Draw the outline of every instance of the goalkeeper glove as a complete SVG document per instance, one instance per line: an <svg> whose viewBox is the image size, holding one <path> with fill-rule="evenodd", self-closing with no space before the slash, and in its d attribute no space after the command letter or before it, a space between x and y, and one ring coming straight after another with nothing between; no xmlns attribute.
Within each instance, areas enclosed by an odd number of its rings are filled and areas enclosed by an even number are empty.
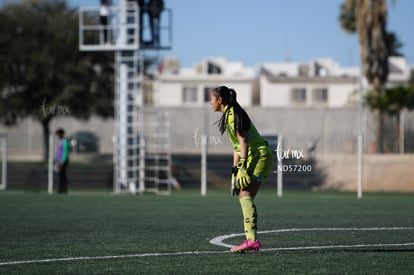
<svg viewBox="0 0 414 275"><path fill-rule="evenodd" d="M238 187L237 178L237 170L238 170L236 166L234 166L232 167L231 178L231 195L236 196L234 195L239 195L240 191L240 188Z"/></svg>
<svg viewBox="0 0 414 275"><path fill-rule="evenodd" d="M238 170L237 175L237 182L240 189L246 189L248 185L249 185L251 181L250 177L247 172L247 167L246 159L243 158L238 161L237 166Z"/></svg>

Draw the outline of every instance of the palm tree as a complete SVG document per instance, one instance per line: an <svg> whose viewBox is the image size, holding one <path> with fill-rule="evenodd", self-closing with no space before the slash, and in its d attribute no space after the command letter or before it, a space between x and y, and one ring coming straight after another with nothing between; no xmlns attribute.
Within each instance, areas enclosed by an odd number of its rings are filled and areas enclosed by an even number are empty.
<svg viewBox="0 0 414 275"><path fill-rule="evenodd" d="M389 70L388 66L389 48L387 41L386 22L387 24L387 5L385 0L345 0L345 2L341 7L341 12L339 18L340 26L350 33L357 32L359 39L361 70L372 88L374 95L379 96L383 94L385 83L386 83ZM384 142L383 133L383 113L379 110L375 110L376 131L377 143L376 149L379 153L383 152L383 146Z"/></svg>

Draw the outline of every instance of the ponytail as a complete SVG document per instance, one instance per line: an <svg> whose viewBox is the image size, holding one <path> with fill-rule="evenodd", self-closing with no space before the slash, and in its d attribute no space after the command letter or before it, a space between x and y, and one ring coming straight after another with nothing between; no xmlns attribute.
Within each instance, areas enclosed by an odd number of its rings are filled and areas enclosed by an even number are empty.
<svg viewBox="0 0 414 275"><path fill-rule="evenodd" d="M237 99L237 95L234 89L230 89L225 86L220 86L216 88L215 87L214 91L217 95L221 97L223 103L226 107L225 111L221 117L216 123L219 127L221 134L223 134L226 130L226 120L230 109L233 108L234 112L234 127L235 131L239 133L242 137L246 137L247 132L250 127L251 121L249 117L242 107L238 104Z"/></svg>
<svg viewBox="0 0 414 275"><path fill-rule="evenodd" d="M229 89L229 95L228 104L229 108L235 106L235 104L239 104L237 102L237 96L235 91L233 90L235 89Z"/></svg>

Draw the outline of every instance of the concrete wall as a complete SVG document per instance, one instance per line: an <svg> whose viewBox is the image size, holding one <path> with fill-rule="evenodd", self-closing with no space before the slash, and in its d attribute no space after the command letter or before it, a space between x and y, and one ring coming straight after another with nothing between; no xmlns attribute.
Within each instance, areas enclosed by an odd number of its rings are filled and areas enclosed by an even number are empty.
<svg viewBox="0 0 414 275"><path fill-rule="evenodd" d="M383 155L372 155L364 155L363 176L363 191L387 191L410 192L414 192L414 154L404 155L387 154ZM357 191L357 160L355 156L337 155L325 155L317 158L317 165L319 169L325 173L325 182L318 188L325 189L330 189L346 191Z"/></svg>
<svg viewBox="0 0 414 275"><path fill-rule="evenodd" d="M15 126L11 127L7 127L0 124L0 133L6 133L8 136L9 158L12 159L35 160L39 160L42 158L43 142L43 135L41 126L38 121L31 119L25 119ZM61 117L51 121L50 130L52 134L59 128L65 129L66 135L67 137L77 131L91 131L97 134L99 138L100 150L101 153L112 153L113 144L112 143L114 124L112 119L105 120L95 117L91 117L88 121L78 120L68 117Z"/></svg>
<svg viewBox="0 0 414 275"><path fill-rule="evenodd" d="M277 133L284 136L284 143L286 148L301 150L306 151L310 143L316 141L317 143L317 153L340 153L351 154L356 152L356 144L358 129L358 112L354 109L308 109L277 108L249 107L245 108L256 127L261 132L268 132ZM201 143L201 135L206 134L208 146L210 152L231 152L232 148L228 143L226 135L221 136L215 123L220 117L221 113L213 113L209 107L203 108L188 108L184 109L174 108L165 108L171 115L171 119L173 143L177 150L183 149L197 152L198 148L196 140L199 140L198 145ZM373 133L369 133L369 140L371 140Z"/></svg>
<svg viewBox="0 0 414 275"><path fill-rule="evenodd" d="M263 133L267 132L276 133L284 136L284 148L302 150L306 152L311 142L317 142L316 155L335 154L356 154L359 119L357 108L292 108L246 107L246 110L259 131ZM214 153L231 152L232 148L227 139L226 135L221 136L215 123L220 117L222 113L214 113L208 105L204 103L204 107L164 107L158 109L169 113L171 123L171 139L173 152L182 153L200 153L202 143L207 143L209 152ZM7 133L9 137L9 152L11 156L18 155L25 157L40 157L42 150L42 133L40 125L37 121L29 119L23 121L18 125L10 128L0 125L0 133ZM59 127L63 127L69 135L78 130L88 130L97 134L100 140L101 152L106 153L112 153L112 141L114 125L113 120L105 120L94 117L87 121L75 120L69 117L62 117L52 121L51 128L52 133ZM414 112L407 113L405 129L406 137L406 143L413 153L414 141ZM374 131L374 126L371 113L367 113L365 126L366 132L364 152L369 154L370 144L375 140ZM391 141L395 132L393 127L388 127ZM207 139L203 139L201 135L207 135Z"/></svg>
<svg viewBox="0 0 414 275"><path fill-rule="evenodd" d="M315 168L324 176L323 184L317 188L350 191L356 191L357 173L356 143L358 130L358 111L353 108L330 109L316 108L277 108L247 107L246 110L260 132L275 132L284 135L283 150L292 150L303 151L306 159L309 142L317 140ZM188 107L189 108L167 107L160 109L169 113L171 122L171 140L173 153L183 153L200 154L202 145L207 143L209 155L220 154L231 155L232 148L226 137L220 134L217 127L214 123L219 119L221 114L212 112L208 106L202 108ZM374 140L372 118L368 113L366 126L367 132L364 149L364 191L395 191L414 192L414 154L399 155L387 154L381 155L369 154L370 142ZM0 125L0 133L7 133L9 142L9 159L20 159L24 160L35 159L39 160L42 156L42 135L40 123L29 119L16 126L10 128ZM96 133L100 139L101 152L110 154L112 150L112 141L114 125L113 120L104 120L94 117L87 121L74 120L68 117L62 117L52 122L51 129L52 133L59 127L63 127L68 135L79 130L88 130ZM406 144L411 144L411 152L414 152L414 112L406 114Z"/></svg>

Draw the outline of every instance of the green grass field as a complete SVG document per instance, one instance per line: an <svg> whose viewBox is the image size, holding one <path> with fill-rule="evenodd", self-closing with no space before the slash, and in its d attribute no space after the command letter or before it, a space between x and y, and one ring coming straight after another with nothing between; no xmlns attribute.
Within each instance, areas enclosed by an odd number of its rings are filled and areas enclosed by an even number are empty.
<svg viewBox="0 0 414 275"><path fill-rule="evenodd" d="M354 193L329 193L287 192L283 198L277 198L274 191L262 189L256 200L259 216L259 231L271 231L259 236L264 248L259 253L229 254L228 248L211 244L210 240L219 236L242 232L241 211L237 199L223 190L210 191L205 198L195 191L176 191L170 196L145 195L141 196L120 196L102 192L73 192L68 195L53 195L6 191L0 192L0 274L301 274L305 273L330 274L414 274L414 194L364 194L363 200L358 200ZM222 240L227 244L236 245L242 241L241 235ZM338 228L334 232L328 228Z"/></svg>

